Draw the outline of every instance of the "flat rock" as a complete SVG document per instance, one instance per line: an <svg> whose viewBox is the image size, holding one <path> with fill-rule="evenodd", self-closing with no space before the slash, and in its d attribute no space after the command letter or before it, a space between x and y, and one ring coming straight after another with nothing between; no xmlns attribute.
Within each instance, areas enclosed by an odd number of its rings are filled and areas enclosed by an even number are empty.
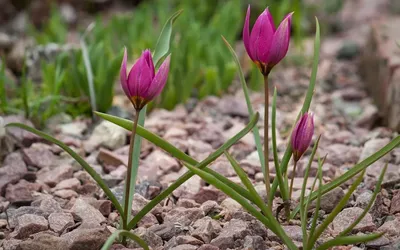
<svg viewBox="0 0 400 250"><path fill-rule="evenodd" d="M161 237L162 240L167 241L174 237L185 233L183 229L173 223L165 223L158 225L154 225L148 228L148 230L149 230L158 236Z"/></svg>
<svg viewBox="0 0 400 250"><path fill-rule="evenodd" d="M41 187L41 185L37 183L32 183L22 179L17 184L13 185L8 185L6 189L6 193L5 198L12 203L25 204L30 204L33 200L32 192L39 191Z"/></svg>
<svg viewBox="0 0 400 250"><path fill-rule="evenodd" d="M90 228L97 227L102 223L106 221L105 217L101 214L99 210L98 210L82 199L78 198L79 199L76 199L75 203L71 209L71 212L76 215L82 220L82 225L79 227L86 228Z"/></svg>
<svg viewBox="0 0 400 250"><path fill-rule="evenodd" d="M217 108L222 114L227 115L234 116L238 116L246 118L249 116L247 107L244 99L231 96L227 96L223 98L218 102Z"/></svg>
<svg viewBox="0 0 400 250"><path fill-rule="evenodd" d="M204 217L204 213L202 209L200 208L186 208L178 207L171 210L165 215L164 222L171 223L178 223L182 225L183 226L187 226L191 224L194 221L203 217Z"/></svg>
<svg viewBox="0 0 400 250"><path fill-rule="evenodd" d="M132 204L132 215L135 215L147 205L147 204L151 201L144 198L144 197L137 193L135 193L133 197ZM159 214L161 213L162 209L161 205L157 204L151 211L151 213L155 214Z"/></svg>
<svg viewBox="0 0 400 250"><path fill-rule="evenodd" d="M14 127L10 127L8 128L7 129L7 133L8 133L19 142L23 144L22 145L26 146L30 146L33 142L38 140L37 136L25 130L18 128ZM10 116L5 116L4 118L4 122L5 124L12 123L21 123L31 127L34 127L33 123L27 119L22 115L12 115Z"/></svg>
<svg viewBox="0 0 400 250"><path fill-rule="evenodd" d="M212 239L214 239L222 229L218 221L214 220L210 217L207 216L196 221L193 225L193 229L194 229L191 233L192 236L204 242L205 243L210 243Z"/></svg>
<svg viewBox="0 0 400 250"><path fill-rule="evenodd" d="M79 180L76 178L71 178L63 180L57 184L54 188L54 190L69 189L77 191L81 184Z"/></svg>
<svg viewBox="0 0 400 250"><path fill-rule="evenodd" d="M392 198L391 202L390 211L391 214L395 214L400 212L400 191L398 191Z"/></svg>
<svg viewBox="0 0 400 250"><path fill-rule="evenodd" d="M60 190L56 190L53 194L58 197L65 199L70 199L76 197L78 197L78 193L76 191L68 189L62 189Z"/></svg>
<svg viewBox="0 0 400 250"><path fill-rule="evenodd" d="M20 243L18 247L18 250L62 250L66 249L66 244L65 240L59 237L44 232L42 233L38 233L34 235L32 239L28 239ZM4 248L7 249L9 248Z"/></svg>
<svg viewBox="0 0 400 250"><path fill-rule="evenodd" d="M135 234L143 240L151 247L158 247L163 245L163 242L162 238L157 235L151 231L151 230L140 227L134 230L133 229L134 234ZM133 241L130 245L130 247L134 248L135 247L140 247L134 242Z"/></svg>
<svg viewBox="0 0 400 250"><path fill-rule="evenodd" d="M43 182L51 187L53 187L58 183L73 176L73 170L71 165L66 164L62 164L53 168L43 168L37 172L37 179L39 182Z"/></svg>
<svg viewBox="0 0 400 250"><path fill-rule="evenodd" d="M180 167L180 166L176 160L172 157L162 151L158 150L155 150L147 156L146 161L149 164L156 165L158 168L160 172L161 170L160 174L165 174L167 173L179 171Z"/></svg>
<svg viewBox="0 0 400 250"><path fill-rule="evenodd" d="M42 216L40 216L32 214L25 214L17 218L17 226L15 230L16 236L15 234L15 238L19 239L23 239L28 237L31 235L48 229L48 221Z"/></svg>
<svg viewBox="0 0 400 250"><path fill-rule="evenodd" d="M344 196L344 192L342 188L338 187L323 195L321 198L320 209L321 209L327 213L330 213L337 205L343 197ZM313 201L311 207L314 208L316 204L316 201Z"/></svg>
<svg viewBox="0 0 400 250"><path fill-rule="evenodd" d="M73 215L72 217L71 213L53 213L49 215L48 220L50 229L56 232L57 233L62 233L65 229L74 225L75 224L74 222Z"/></svg>
<svg viewBox="0 0 400 250"><path fill-rule="evenodd" d="M100 249L103 245L111 233L107 228L101 227L95 228L79 228L72 231L61 236L66 242L66 249L71 250L96 249Z"/></svg>
<svg viewBox="0 0 400 250"><path fill-rule="evenodd" d="M15 228L18 224L18 218L23 215L27 214L31 214L40 216L47 217L48 215L43 210L38 207L28 206L22 206L15 210L11 212L11 211L8 212L9 216L9 224L10 228Z"/></svg>
<svg viewBox="0 0 400 250"><path fill-rule="evenodd" d="M395 219L387 221L381 226L376 230L379 232L385 232L385 236L387 236L398 237L400 234L400 220L399 218L395 218Z"/></svg>
<svg viewBox="0 0 400 250"><path fill-rule="evenodd" d="M283 226L283 228L286 233L289 237L290 238L295 241L302 241L302 231L300 226L294 225L286 225L288 226ZM281 242L281 239L277 236L272 231L268 229L268 238L271 240Z"/></svg>
<svg viewBox="0 0 400 250"><path fill-rule="evenodd" d="M339 233L345 229L353 223L358 217L360 215L363 213L363 209L362 209L358 207L352 207L350 208L346 208L341 211L336 217L333 221L332 224L335 231L335 232ZM368 232L372 231L376 229L376 225L373 222L371 214L367 213L365 217L360 221L360 223L355 226L352 232Z"/></svg>
<svg viewBox="0 0 400 250"><path fill-rule="evenodd" d="M4 196L5 188L9 183L14 183L21 179L27 172L27 168L25 163L23 160L22 155L18 152L14 152L8 155L7 155L3 163L3 165L0 169L0 193Z"/></svg>
<svg viewBox="0 0 400 250"><path fill-rule="evenodd" d="M98 125L97 125L92 134L88 140L84 142L84 147L86 152L91 152L100 146L103 146L111 150L115 150L124 146L126 142L127 131L124 129L108 121L103 121Z"/></svg>
<svg viewBox="0 0 400 250"><path fill-rule="evenodd" d="M55 200L52 198L45 198L40 201L40 203L39 208L46 214L48 215L55 212L61 212L63 211L61 207L60 203L59 203Z"/></svg>
<svg viewBox="0 0 400 250"><path fill-rule="evenodd" d="M224 249L231 248L235 247L235 240L240 239L244 239L246 236L251 234L251 232L248 227L248 222L241 220L235 219L231 219L225 226L217 237L211 241L211 244L220 248L220 249Z"/></svg>
<svg viewBox="0 0 400 250"><path fill-rule="evenodd" d="M40 168L49 167L57 161L57 157L51 152L51 149L49 145L41 143L33 143L30 148L25 148L22 150L24 158L27 164L35 167Z"/></svg>
<svg viewBox="0 0 400 250"><path fill-rule="evenodd" d="M245 237L243 245L244 249L255 250L266 250L267 248L263 238L260 236L249 236L249 235Z"/></svg>

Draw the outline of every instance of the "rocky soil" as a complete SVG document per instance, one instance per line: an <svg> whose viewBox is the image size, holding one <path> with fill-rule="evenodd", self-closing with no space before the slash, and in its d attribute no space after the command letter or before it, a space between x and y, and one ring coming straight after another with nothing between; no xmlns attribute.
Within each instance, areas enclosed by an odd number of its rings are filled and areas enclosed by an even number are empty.
<svg viewBox="0 0 400 250"><path fill-rule="evenodd" d="M118 227L119 215L89 175L68 155L59 148L29 133L16 129L2 131L0 126L1 149L0 156L0 249L9 250L99 249L111 233ZM364 41L358 36L362 30L357 27L349 27L340 39L328 38L322 44L317 88L311 108L315 115L316 131L313 139L322 134L319 155L329 154L322 171L324 182L329 182L390 141L397 133L382 125L381 114L365 90L363 82L357 73L358 52ZM154 249L176 250L285 249L278 238L246 212L234 201L195 175L160 204L140 222L134 232L142 238ZM154 110L147 119L145 127L164 138L197 160L202 160L243 127L249 119L244 98L240 90L234 90L221 98L209 97L200 101L193 100L186 105L179 106L172 111ZM376 180L384 164L389 163L382 189L372 209L352 233L359 234L374 232L385 232L384 236L377 240L362 245L343 247L339 249L400 249L400 147L369 167L363 182L342 212L335 219L323 239L334 237L351 223L361 213L371 197ZM70 146L83 157L104 179L118 198L122 199L128 154L129 132L106 121L93 122L86 118L73 120L63 114L50 120L47 131ZM187 170L179 162L147 141L143 141L138 179L131 214L136 215L140 209ZM273 71L271 82L278 90L278 102L277 119L279 156L283 155L289 130L301 106L308 83L310 67L282 66ZM261 169L252 135L248 134L229 150L239 162L253 182L261 196L265 198ZM328 215L346 191L348 184L329 192L323 199L320 215ZM225 157L221 157L209 167L238 183L239 179ZM132 119L132 111L124 95L118 95L113 102L117 105L112 114ZM298 199L306 162L309 156L309 151L299 163L294 186L294 198ZM300 244L302 238L300 226L295 222L284 227L289 236ZM255 91L251 97L255 109L263 115L263 96ZM4 116L4 122L20 122L33 125L21 116ZM364 22L359 15L348 16L344 8L343 20L354 18L348 22ZM128 248L115 244L114 249L139 249L135 243L129 243ZM316 177L317 162L312 166L311 179ZM263 132L263 116L257 125ZM270 158L271 173L274 173L273 162ZM277 197L274 202L277 206L281 202Z"/></svg>

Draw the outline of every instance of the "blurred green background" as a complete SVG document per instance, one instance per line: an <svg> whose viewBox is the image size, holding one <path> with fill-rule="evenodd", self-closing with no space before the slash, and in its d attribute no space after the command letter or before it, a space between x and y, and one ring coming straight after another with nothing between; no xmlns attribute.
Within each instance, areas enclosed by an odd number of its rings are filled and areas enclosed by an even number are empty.
<svg viewBox="0 0 400 250"><path fill-rule="evenodd" d="M33 46L26 48L21 66L12 68L17 80L13 82L5 71L9 61L7 52L0 50L3 60L0 70L0 113L18 113L22 112L38 126L43 126L48 118L65 111L71 116L90 115L93 109L106 113L111 108L118 78L124 45L128 48L129 62L133 63L144 49L155 47L162 26L169 16L178 10L184 10L174 24L171 48L171 67L168 82L161 96L150 104L150 108L159 107L171 109L180 103L185 103L191 98L200 99L210 95L221 95L230 89L236 76L236 69L229 53L221 38L221 34L233 45L240 44L243 22L248 4L252 7L251 24L268 5L277 25L288 12L295 11L292 28L295 45L301 46L303 37L310 34L313 13L320 11L337 11L343 2L339 0L325 1L323 5L318 5L299 0L264 1L218 0L175 0L119 1L117 7L112 4L102 6L94 1L68 2L68 6L75 8L75 20L66 19L65 1L56 1L42 0L46 14L30 13L23 37L33 40ZM247 72L249 86L256 91L263 85L256 68L249 65ZM238 55L247 58L243 51ZM94 91L89 91L92 84Z"/></svg>

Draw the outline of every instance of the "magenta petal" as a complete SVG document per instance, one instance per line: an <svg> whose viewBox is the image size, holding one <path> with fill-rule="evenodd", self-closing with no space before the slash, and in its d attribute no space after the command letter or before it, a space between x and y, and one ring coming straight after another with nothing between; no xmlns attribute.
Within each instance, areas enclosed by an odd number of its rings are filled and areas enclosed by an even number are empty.
<svg viewBox="0 0 400 250"><path fill-rule="evenodd" d="M128 76L128 88L131 94L131 96L138 96L142 97L142 93L146 91L149 87L151 83L152 79L152 73L150 67L147 63L143 52L141 56L138 60L134 65L131 70Z"/></svg>
<svg viewBox="0 0 400 250"><path fill-rule="evenodd" d="M158 96L160 94L164 87L167 81L169 71L170 61L170 54L164 61L160 67L153 80L150 87L147 91L145 95L145 99L147 100L151 100Z"/></svg>
<svg viewBox="0 0 400 250"><path fill-rule="evenodd" d="M151 53L149 49L146 49L143 53L144 59L145 57L146 62L150 69L152 73L152 78L154 78L155 73L155 69Z"/></svg>
<svg viewBox="0 0 400 250"><path fill-rule="evenodd" d="M245 19L245 21L243 29L243 40L245 48L250 58L254 61L254 57L253 57L251 52L250 35L249 27L250 11L250 6L249 4L247 11Z"/></svg>
<svg viewBox="0 0 400 250"><path fill-rule="evenodd" d="M269 12L269 8L267 8L267 16L273 31L274 33L276 30L276 26L275 26L272 14Z"/></svg>
<svg viewBox="0 0 400 250"><path fill-rule="evenodd" d="M275 65L281 61L286 55L289 47L290 37L290 30L292 14L294 13L290 13L281 23L277 29L273 37L272 42L271 48L269 52L268 56L266 59L270 64Z"/></svg>
<svg viewBox="0 0 400 250"><path fill-rule="evenodd" d="M266 59L270 49L274 32L274 27L272 27L270 20L270 15L268 7L257 19L251 32L250 38L251 52L254 60L266 63L265 59Z"/></svg>
<svg viewBox="0 0 400 250"><path fill-rule="evenodd" d="M295 160L297 161L301 156L308 148L311 142L314 131L314 127L313 114L309 113L305 113L300 119L297 123L292 133L291 142L293 151L295 154Z"/></svg>
<svg viewBox="0 0 400 250"><path fill-rule="evenodd" d="M124 49L124 53L122 62L120 72L120 80L122 88L125 93L129 98L130 96L130 94L127 83L127 51L125 47Z"/></svg>

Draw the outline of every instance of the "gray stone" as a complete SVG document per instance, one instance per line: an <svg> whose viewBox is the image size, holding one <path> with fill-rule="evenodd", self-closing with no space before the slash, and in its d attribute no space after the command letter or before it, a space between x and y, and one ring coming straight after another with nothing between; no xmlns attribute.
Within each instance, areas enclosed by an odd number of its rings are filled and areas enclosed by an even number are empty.
<svg viewBox="0 0 400 250"><path fill-rule="evenodd" d="M89 140L84 142L84 147L87 152L91 152L101 145L111 150L115 150L124 146L126 142L127 131L124 129L108 121L103 121L98 125L97 125L89 139Z"/></svg>
<svg viewBox="0 0 400 250"><path fill-rule="evenodd" d="M64 232L65 229L74 225L75 224L74 221L73 216L69 213L53 213L49 215L48 220L50 229L51 229L57 233L61 233Z"/></svg>
<svg viewBox="0 0 400 250"><path fill-rule="evenodd" d="M194 250L198 249L198 246L191 245L189 244L182 244L184 245L180 245L170 248L170 250Z"/></svg>
<svg viewBox="0 0 400 250"><path fill-rule="evenodd" d="M100 213L100 211L95 208L79 197L78 199L76 199L75 203L71 209L71 212L78 216L82 221L82 225L79 227L85 228L89 228L98 227L101 223L106 221L105 217Z"/></svg>
<svg viewBox="0 0 400 250"><path fill-rule="evenodd" d="M51 148L49 145L41 143L33 143L30 148L25 148L22 150L24 158L27 164L38 168L50 167L51 165L56 163L57 159L57 157L51 152Z"/></svg>
<svg viewBox="0 0 400 250"><path fill-rule="evenodd" d="M14 239L12 238L8 240L3 240L2 245L4 250L17 250L17 249L22 241L23 240Z"/></svg>
<svg viewBox="0 0 400 250"><path fill-rule="evenodd" d="M165 174L167 173L179 171L180 167L178 163L174 158L159 150L154 151L148 155L145 161L150 165L150 164L155 165L157 166L160 172L160 174Z"/></svg>
<svg viewBox="0 0 400 250"><path fill-rule="evenodd" d="M294 225L290 225L286 226L283 226L283 228L288 236L290 238L295 241L302 241L302 231L300 226ZM268 238L273 241L276 241L281 242L281 239L275 234L272 231L268 229Z"/></svg>
<svg viewBox="0 0 400 250"><path fill-rule="evenodd" d="M205 244L201 246L196 250L219 250L221 249L217 247L210 244Z"/></svg>
<svg viewBox="0 0 400 250"><path fill-rule="evenodd" d="M79 180L76 178L69 178L71 179L67 179L63 180L57 184L54 188L54 190L69 189L73 189L71 190L77 191L81 184Z"/></svg>
<svg viewBox="0 0 400 250"><path fill-rule="evenodd" d="M64 249L72 250L95 249L100 249L110 235L110 231L106 228L102 227L96 228L86 228L88 229L80 228L76 229L71 232L65 234L60 237L66 241L66 248Z"/></svg>
<svg viewBox="0 0 400 250"><path fill-rule="evenodd" d="M244 240L243 247L247 250L266 250L267 248L265 243L262 237L260 236L248 236L250 235L246 236Z"/></svg>
<svg viewBox="0 0 400 250"><path fill-rule="evenodd" d="M327 213L330 213L337 205L343 197L344 196L344 192L342 188L338 187L335 188L321 197L320 209L321 209ZM316 201L313 201L311 207L314 208L315 208L316 204Z"/></svg>
<svg viewBox="0 0 400 250"><path fill-rule="evenodd" d="M359 207L363 209L366 208L372 198L373 194L371 191L367 190L360 194L356 199L356 201L355 206Z"/></svg>
<svg viewBox="0 0 400 250"><path fill-rule="evenodd" d="M199 239L205 243L210 243L212 239L214 239L222 229L218 221L212 219L212 218L208 217L204 217L204 218L197 220L193 225L194 230L191 233L192 236L198 239Z"/></svg>
<svg viewBox="0 0 400 250"><path fill-rule="evenodd" d="M137 193L135 193L133 197L132 206L132 215L135 215L147 205L150 201L144 198L144 197ZM162 209L161 205L156 205L151 211L154 215L159 214L161 213Z"/></svg>
<svg viewBox="0 0 400 250"><path fill-rule="evenodd" d="M51 169L49 168L43 168L37 172L37 180L46 184L50 186L50 187L54 187L55 185L63 180L70 178L73 176L73 170L71 165L65 164L63 164L58 166Z"/></svg>
<svg viewBox="0 0 400 250"><path fill-rule="evenodd" d="M384 232L386 237L391 236L396 237L400 235L400 220L399 218L395 218L395 219L387 221L381 226L376 230L379 232Z"/></svg>
<svg viewBox="0 0 400 250"><path fill-rule="evenodd" d="M225 226L217 237L211 241L211 244L218 247L222 249L233 248L235 243L236 238L237 239L244 239L246 236L251 234L251 232L248 228L248 222L236 219L231 219Z"/></svg>
<svg viewBox="0 0 400 250"><path fill-rule="evenodd" d="M10 228L15 228L18 224L18 218L22 216L23 215L30 214L47 217L46 213L41 209L37 207L28 206L24 206L12 211L14 212L8 211L9 218L10 216L9 224Z"/></svg>
<svg viewBox="0 0 400 250"><path fill-rule="evenodd" d="M390 208L390 212L391 214L395 214L400 212L400 191L398 191L392 198Z"/></svg>
<svg viewBox="0 0 400 250"><path fill-rule="evenodd" d="M27 173L27 168L25 163L23 160L22 156L19 152L15 152L10 154L5 158L3 165L0 169L0 194L4 195L5 189L8 184L17 182L19 180Z"/></svg>
<svg viewBox="0 0 400 250"><path fill-rule="evenodd" d="M205 216L202 209L198 208L187 208L177 207L168 212L165 216L164 221L168 223L178 223L182 225L183 226L187 226L191 224L194 220L195 221Z"/></svg>
<svg viewBox="0 0 400 250"><path fill-rule="evenodd" d="M6 189L6 193L5 198L12 203L25 204L30 204L33 200L33 198L32 193L40 190L41 186L40 184L36 183L27 182L26 180L22 179L17 184L13 185L8 185Z"/></svg>
<svg viewBox="0 0 400 250"><path fill-rule="evenodd" d="M350 208L346 208L341 211L335 218L332 223L335 232L339 233L341 232L353 223L358 217L360 215L363 213L363 209L362 209L358 207L352 207ZM372 231L376 229L376 225L373 222L371 214L367 213L365 217L356 225L352 231L353 232L365 232Z"/></svg>
<svg viewBox="0 0 400 250"><path fill-rule="evenodd" d="M151 247L158 247L163 245L163 241L161 237L160 237L154 233L149 229L145 229L145 228L140 227L134 230L133 229L134 234L135 234L143 240ZM131 242L130 247L134 248L135 247L139 247L139 245L137 243L133 242Z"/></svg>
<svg viewBox="0 0 400 250"><path fill-rule="evenodd" d="M184 233L184 230L180 227L176 225L173 223L166 223L165 221L165 223L158 225L154 225L150 227L149 227L148 231L149 230L158 236L162 238L162 240L168 241L175 236L177 236Z"/></svg>
<svg viewBox="0 0 400 250"><path fill-rule="evenodd" d="M65 240L59 237L50 234L46 232L42 232L35 234L32 239L28 239L20 243L18 247L18 250L65 250L66 248L66 244ZM5 250L7 249L6 247Z"/></svg>
<svg viewBox="0 0 400 250"><path fill-rule="evenodd" d="M19 239L23 239L28 237L33 234L37 233L41 231L44 231L48 229L48 221L42 216L40 216L32 214L25 214L17 218L17 226L15 230L16 236L15 234L15 238Z"/></svg>
<svg viewBox="0 0 400 250"><path fill-rule="evenodd" d="M66 189L61 189L63 190L58 190L54 192L54 195L61 198L66 199L70 199L76 197L78 197L77 191L76 193L74 190Z"/></svg>
<svg viewBox="0 0 400 250"><path fill-rule="evenodd" d="M61 212L63 211L59 203L55 200L51 198L44 198L44 199L40 201L40 203L39 208L48 215L55 212Z"/></svg>

